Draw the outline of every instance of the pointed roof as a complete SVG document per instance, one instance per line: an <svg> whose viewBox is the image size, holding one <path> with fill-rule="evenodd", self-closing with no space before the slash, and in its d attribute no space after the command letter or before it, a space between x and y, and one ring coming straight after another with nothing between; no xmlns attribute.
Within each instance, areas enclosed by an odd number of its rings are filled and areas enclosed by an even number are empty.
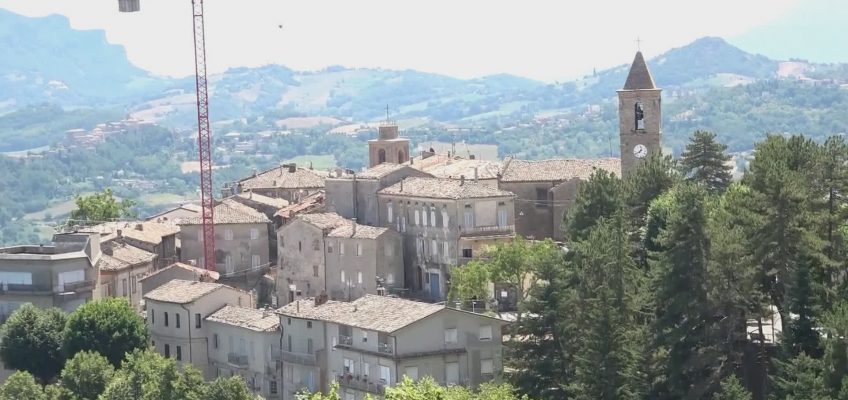
<svg viewBox="0 0 848 400"><path fill-rule="evenodd" d="M633 90L656 89L655 84L641 51L637 52L628 74L623 90Z"/></svg>

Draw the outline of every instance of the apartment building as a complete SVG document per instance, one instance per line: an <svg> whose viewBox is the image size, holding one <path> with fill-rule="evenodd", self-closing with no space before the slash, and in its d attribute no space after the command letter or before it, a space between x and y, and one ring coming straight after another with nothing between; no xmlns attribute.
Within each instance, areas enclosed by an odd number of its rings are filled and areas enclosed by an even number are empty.
<svg viewBox="0 0 848 400"><path fill-rule="evenodd" d="M241 376L252 391L266 399L282 399L281 377L283 372L278 363L280 359L280 318L273 311L226 305L205 318L209 335L209 361L214 377Z"/></svg>
<svg viewBox="0 0 848 400"><path fill-rule="evenodd" d="M31 303L39 307L56 307L69 312L88 301L100 298L100 292L96 289L98 282L98 271L96 267L101 258L100 238L99 234L85 234L69 233L54 235L52 246L35 245L0 248L0 320L5 321L17 308L26 303Z"/></svg>
<svg viewBox="0 0 848 400"><path fill-rule="evenodd" d="M259 274L263 268L269 265L271 220L264 214L231 199L225 199L217 204L214 209L216 268L221 274L222 279L233 278L242 278L247 274ZM197 265L204 265L203 254L203 237L201 217L185 218L180 222L181 262L186 263L193 262Z"/></svg>
<svg viewBox="0 0 848 400"><path fill-rule="evenodd" d="M390 227L400 232L403 238L403 246L406 287L412 290L415 295L437 300L444 299L449 289L450 273L452 267L467 261L480 254L485 247L501 241L512 240L515 235L514 222L515 194L491 186L460 177L460 179L408 178L378 192L378 200L383 226Z"/></svg>
<svg viewBox="0 0 848 400"><path fill-rule="evenodd" d="M441 384L475 387L484 382L498 379L502 372L502 346L501 329L507 323L499 319L437 305L383 296L366 295L352 302L339 302L320 298L297 301L278 309L284 342L298 343L301 347L293 346L289 356L283 355L284 400L292 399L296 389L305 387L326 391L332 381L339 384L342 398L346 400L363 400L367 395L383 396L387 387L395 384L406 376L414 380L429 376ZM304 341L307 351L302 353Z"/></svg>
<svg viewBox="0 0 848 400"><path fill-rule="evenodd" d="M154 271L154 265L157 255L130 245L121 240L113 240L102 245L101 249L103 254L97 264L100 278L100 289L102 297L125 297L135 309L139 309L142 296L139 281L146 276Z"/></svg>
<svg viewBox="0 0 848 400"><path fill-rule="evenodd" d="M166 357L173 357L180 363L192 364L201 371L206 379L214 379L215 371L210 367L209 354L211 333L206 322L206 318L227 305L246 307L253 307L252 298L248 293L217 283L180 280L173 280L144 295L146 310L146 320L151 339L151 347Z"/></svg>

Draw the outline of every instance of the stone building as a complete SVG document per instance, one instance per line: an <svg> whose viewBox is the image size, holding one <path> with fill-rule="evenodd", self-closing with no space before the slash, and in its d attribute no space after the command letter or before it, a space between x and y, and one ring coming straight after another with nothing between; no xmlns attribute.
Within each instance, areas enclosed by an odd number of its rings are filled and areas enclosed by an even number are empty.
<svg viewBox="0 0 848 400"><path fill-rule="evenodd" d="M415 295L442 300L447 294L451 268L475 256L484 247L503 240L510 240L515 236L514 221L514 193L464 179L408 178L378 192L381 223L402 233L406 285Z"/></svg>
<svg viewBox="0 0 848 400"><path fill-rule="evenodd" d="M256 172L251 176L226 185L223 192L224 197L228 197L248 191L264 196L283 199L291 203L295 203L306 197L324 188L324 181L327 176L327 172L321 172L310 169L297 167L296 163L284 164L262 172Z"/></svg>
<svg viewBox="0 0 848 400"><path fill-rule="evenodd" d="M260 272L271 264L269 239L272 229L271 220L263 214L249 207L230 199L225 199L217 204L214 209L216 269L221 275L222 279L238 278ZM198 217L185 219L180 222L181 261L189 264L193 261L197 265L203 265L202 220Z"/></svg>
<svg viewBox="0 0 848 400"><path fill-rule="evenodd" d="M127 299L134 308L140 309L140 301L142 297L142 292L138 281L154 271L154 265L157 259L157 255L130 245L120 239L116 239L102 245L102 254L97 266L99 271L100 287L102 297L122 297Z"/></svg>
<svg viewBox="0 0 848 400"><path fill-rule="evenodd" d="M150 333L151 347L165 357L174 357L179 364L188 363L199 369L207 380L215 378L215 371L210 367L209 358L210 349L214 349L206 318L227 305L246 307L253 307L252 298L248 293L217 283L178 280L174 280L155 289L144 295L146 311L146 322Z"/></svg>
<svg viewBox="0 0 848 400"><path fill-rule="evenodd" d="M662 120L661 103L661 89L657 88L641 52L637 52L623 88L617 92L619 101L620 139L621 169L625 177L636 168L645 159L652 155L661 153Z"/></svg>
<svg viewBox="0 0 848 400"><path fill-rule="evenodd" d="M619 159L608 158L600 159L558 159L531 161L507 158L504 162L499 187L516 194L515 215L516 233L524 237L538 239L552 238L559 241L563 240L563 220L565 213L573 204L578 193L580 182L587 180L596 170L601 169L621 177L621 164Z"/></svg>
<svg viewBox="0 0 848 400"><path fill-rule="evenodd" d="M326 205L327 211L334 212L348 219L356 218L357 222L368 225L380 226L377 202L377 191L392 185L407 177L430 177L431 175L407 165L388 163L381 163L360 173L330 178L325 181L326 189Z"/></svg>
<svg viewBox="0 0 848 400"><path fill-rule="evenodd" d="M467 159L453 156L455 157L434 157L444 161L433 163L420 162L416 167L438 178L459 180L464 179L470 180L493 187L498 187L498 178L500 174L501 167L501 163L496 161L473 159Z"/></svg>
<svg viewBox="0 0 848 400"><path fill-rule="evenodd" d="M399 137L399 129L397 125L387 120L385 123L380 125L378 129L378 139L373 139L368 141L369 149L369 168L384 163L402 164L409 160L409 139Z"/></svg>
<svg viewBox="0 0 848 400"><path fill-rule="evenodd" d="M278 255L277 290L278 304L286 304L299 298L316 296L322 293L326 288L327 277L325 269L328 252L326 238L329 233L335 229L351 222L334 213L316 213L298 215L290 222L279 229L277 233Z"/></svg>
<svg viewBox="0 0 848 400"><path fill-rule="evenodd" d="M202 268L181 263L175 263L167 267L156 271L138 280L141 287L141 293L142 297L151 291L173 280L181 280L210 282L217 282L220 277L219 273L215 271L209 271Z"/></svg>
<svg viewBox="0 0 848 400"><path fill-rule="evenodd" d="M498 379L503 371L501 331L506 322L499 319L436 305L389 297L367 295L352 302L341 302L310 299L297 301L279 309L284 348L282 354L283 365L284 399L293 399L298 390L303 389L327 391L331 383L337 382L342 398L360 400L368 396L384 396L386 388L402 380L405 376L415 380L429 376L442 385L458 385L476 388L482 383Z"/></svg>
<svg viewBox="0 0 848 400"><path fill-rule="evenodd" d="M70 313L85 302L100 299L100 292L97 288L99 280L98 271L96 266L102 257L99 234L68 233L54 235L52 246L35 245L0 248L0 306L0 320L4 321L18 308L27 302L43 308L56 307Z"/></svg>
<svg viewBox="0 0 848 400"><path fill-rule="evenodd" d="M87 232L97 232L101 234L101 244L117 239L127 244L156 255L154 269L161 269L178 261L177 250L177 239L180 229L175 223L166 221L162 216L157 219L145 221L124 221L103 223L83 230Z"/></svg>

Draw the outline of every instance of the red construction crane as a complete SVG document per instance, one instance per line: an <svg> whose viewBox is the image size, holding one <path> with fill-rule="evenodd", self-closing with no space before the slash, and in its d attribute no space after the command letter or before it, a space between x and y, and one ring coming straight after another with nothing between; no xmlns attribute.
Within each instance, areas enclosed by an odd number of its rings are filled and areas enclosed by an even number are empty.
<svg viewBox="0 0 848 400"><path fill-rule="evenodd" d="M205 269L214 271L216 267L214 223L214 205L212 171L211 132L208 113L209 109L208 90L206 66L205 33L203 0L192 0L195 60L198 132L198 152L200 167L200 185L202 213L202 220L203 256L201 263ZM118 0L120 12L135 12L140 11L140 0Z"/></svg>

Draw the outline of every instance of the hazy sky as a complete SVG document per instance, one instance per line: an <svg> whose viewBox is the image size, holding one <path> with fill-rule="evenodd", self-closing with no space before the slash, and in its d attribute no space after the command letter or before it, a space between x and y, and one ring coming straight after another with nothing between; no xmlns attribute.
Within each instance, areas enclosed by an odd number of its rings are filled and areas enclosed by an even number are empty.
<svg viewBox="0 0 848 400"><path fill-rule="evenodd" d="M730 37L769 23L799 4L801 0L720 0L702 1L680 0L511 0L206 0L206 14L209 72L220 72L230 67L280 63L295 69L313 70L335 65L397 69L409 68L461 77L474 77L497 73L510 73L546 81L571 79L592 70L630 62L636 49L636 37L642 38L642 51L649 57L707 35ZM0 7L29 16L41 16L55 13L67 15L75 29L105 29L110 42L125 45L130 59L139 66L161 75L183 76L194 73L191 28L191 0L141 0L141 13L118 14L116 0L0 0Z"/></svg>

